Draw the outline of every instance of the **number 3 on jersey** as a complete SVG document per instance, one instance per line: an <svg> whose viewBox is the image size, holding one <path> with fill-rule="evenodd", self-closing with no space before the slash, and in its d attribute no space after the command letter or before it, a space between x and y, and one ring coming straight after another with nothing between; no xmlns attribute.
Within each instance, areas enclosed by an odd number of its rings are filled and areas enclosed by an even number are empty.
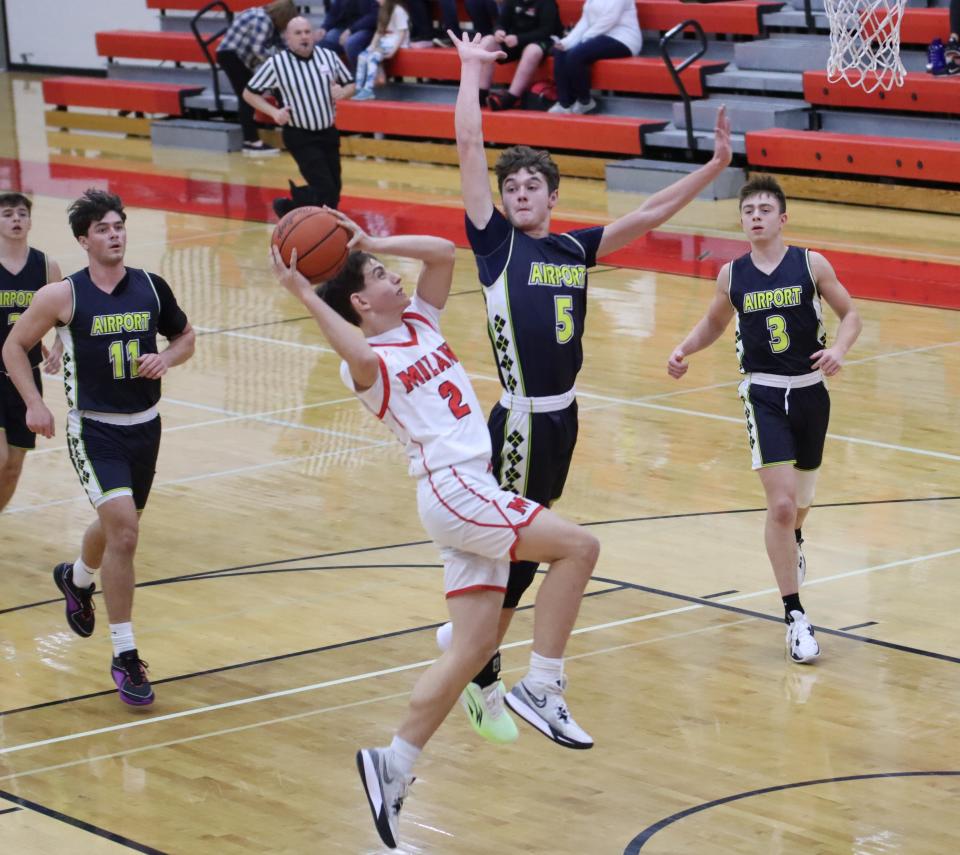
<svg viewBox="0 0 960 855"><path fill-rule="evenodd" d="M124 349L129 365L129 378L136 378L139 374L138 360L140 355L140 345L138 339L132 339L126 342L126 347L124 348L124 342L120 340L113 341L109 346L109 358L111 363L114 379L121 380L125 379L126 369L124 358Z"/></svg>
<svg viewBox="0 0 960 855"><path fill-rule="evenodd" d="M784 317L780 315L774 315L767 317L766 323L770 336L770 346L773 353L781 353L789 348L790 344L790 339L786 329L786 323Z"/></svg>
<svg viewBox="0 0 960 855"><path fill-rule="evenodd" d="M441 397L448 400L448 405L451 412L458 420L463 418L471 412L469 405L462 402L462 394L459 388L453 383L449 381L445 381L438 387L438 391Z"/></svg>

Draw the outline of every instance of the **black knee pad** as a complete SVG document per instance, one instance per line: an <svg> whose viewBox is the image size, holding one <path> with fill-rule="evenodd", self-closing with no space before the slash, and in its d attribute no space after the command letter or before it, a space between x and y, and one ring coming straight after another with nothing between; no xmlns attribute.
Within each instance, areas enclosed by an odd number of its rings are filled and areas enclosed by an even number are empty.
<svg viewBox="0 0 960 855"><path fill-rule="evenodd" d="M507 586L503 604L503 608L516 608L524 592L529 588L533 581L539 564L537 562L524 561L511 563Z"/></svg>

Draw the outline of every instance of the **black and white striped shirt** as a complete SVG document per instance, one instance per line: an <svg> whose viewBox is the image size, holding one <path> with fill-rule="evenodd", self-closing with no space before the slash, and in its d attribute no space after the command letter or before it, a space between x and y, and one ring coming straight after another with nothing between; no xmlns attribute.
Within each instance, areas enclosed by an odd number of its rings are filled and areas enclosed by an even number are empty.
<svg viewBox="0 0 960 855"><path fill-rule="evenodd" d="M290 107L290 125L300 129L318 131L333 126L335 119L335 103L331 93L331 85L335 82L341 85L352 83L354 79L345 65L333 51L317 46L309 58L303 58L286 49L267 59L257 70L247 85L251 91L258 94L270 89L279 89L285 106Z"/></svg>

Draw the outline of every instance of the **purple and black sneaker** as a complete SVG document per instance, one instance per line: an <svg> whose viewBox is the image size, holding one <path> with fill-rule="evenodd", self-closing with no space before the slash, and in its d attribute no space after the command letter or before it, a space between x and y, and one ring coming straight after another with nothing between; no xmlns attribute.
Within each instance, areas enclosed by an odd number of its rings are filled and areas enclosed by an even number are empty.
<svg viewBox="0 0 960 855"><path fill-rule="evenodd" d="M55 583L64 596L65 600L65 610L67 622L71 629L81 637L88 637L93 633L95 624L94 604L92 598L96 586L92 584L86 589L79 588L72 582L72 571L73 565L69 563L60 563L53 569L53 576Z"/></svg>
<svg viewBox="0 0 960 855"><path fill-rule="evenodd" d="M121 700L129 705L144 706L153 703L155 696L146 674L148 664L140 659L137 650L133 649L122 653L112 658L111 674L119 692Z"/></svg>

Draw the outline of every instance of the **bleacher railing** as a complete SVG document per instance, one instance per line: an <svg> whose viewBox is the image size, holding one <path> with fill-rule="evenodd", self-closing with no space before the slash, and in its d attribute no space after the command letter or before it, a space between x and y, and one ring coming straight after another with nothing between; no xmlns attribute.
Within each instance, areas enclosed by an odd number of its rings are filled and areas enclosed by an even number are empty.
<svg viewBox="0 0 960 855"><path fill-rule="evenodd" d="M216 112L223 113L223 107L220 90L219 71L215 55L211 53L210 46L226 33L233 20L234 15L231 9L221 0L213 0L197 12L190 21L190 27L211 68ZM201 33L199 23L204 16L214 10L223 12L225 16L225 22L223 26L210 34Z"/></svg>
<svg viewBox="0 0 960 855"><path fill-rule="evenodd" d="M691 99L681 77L681 73L689 66L707 52L707 40L706 35L700 23L693 19L688 19L676 25L661 37L659 44L662 57L680 96L683 100L688 152L691 157L697 151L697 142L693 130ZM700 47L693 53L675 66L669 52L669 46L671 42L689 28L698 36Z"/></svg>

